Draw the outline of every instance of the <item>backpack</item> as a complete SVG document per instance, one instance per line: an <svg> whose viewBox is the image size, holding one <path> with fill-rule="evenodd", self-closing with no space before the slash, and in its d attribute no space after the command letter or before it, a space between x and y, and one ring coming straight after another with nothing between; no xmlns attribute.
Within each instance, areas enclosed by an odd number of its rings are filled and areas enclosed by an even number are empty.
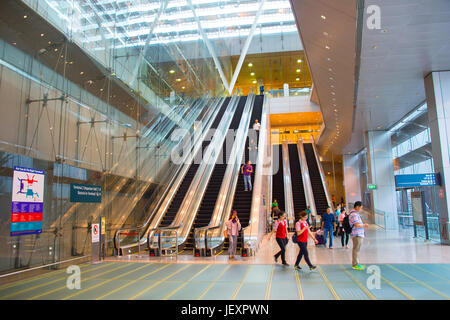
<svg viewBox="0 0 450 320"><path fill-rule="evenodd" d="M343 220L343 228L346 233L349 234L352 232L352 228L354 228L350 225L349 218L350 215L346 215Z"/></svg>
<svg viewBox="0 0 450 320"><path fill-rule="evenodd" d="M296 231L294 231L294 233L292 237L292 242L294 243L298 243L298 237Z"/></svg>

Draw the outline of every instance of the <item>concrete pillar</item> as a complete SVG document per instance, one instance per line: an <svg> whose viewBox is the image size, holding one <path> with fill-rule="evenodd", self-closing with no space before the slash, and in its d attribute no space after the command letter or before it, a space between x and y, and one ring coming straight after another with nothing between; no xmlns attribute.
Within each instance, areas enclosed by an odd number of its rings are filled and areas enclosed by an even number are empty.
<svg viewBox="0 0 450 320"><path fill-rule="evenodd" d="M349 209L353 208L354 202L362 200L360 182L360 173L359 160L357 155L343 155L344 184L345 192L345 197L346 207Z"/></svg>
<svg viewBox="0 0 450 320"><path fill-rule="evenodd" d="M439 194L438 199L438 205L441 234L441 244L450 244L449 239L449 218L450 198L448 193L449 187L446 185L450 183L450 102L450 71L443 72L431 72L425 79L425 87L427 99L427 105L429 124L431 136L432 151L434 167L434 171L440 174L441 180L441 185L438 189Z"/></svg>
<svg viewBox="0 0 450 320"><path fill-rule="evenodd" d="M379 225L388 230L398 230L398 216L397 209L395 185L391 138L389 131L368 131L366 134L367 158L368 164L368 183L376 185L376 189L371 190L372 212L375 224Z"/></svg>

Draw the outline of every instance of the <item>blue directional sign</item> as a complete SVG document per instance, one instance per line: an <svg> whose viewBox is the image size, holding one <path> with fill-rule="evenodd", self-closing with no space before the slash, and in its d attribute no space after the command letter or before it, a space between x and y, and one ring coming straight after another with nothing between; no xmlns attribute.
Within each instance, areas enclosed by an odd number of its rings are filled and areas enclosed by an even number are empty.
<svg viewBox="0 0 450 320"><path fill-rule="evenodd" d="M102 190L101 186L72 183L70 185L70 202L74 202L95 203L101 203L102 199Z"/></svg>
<svg viewBox="0 0 450 320"><path fill-rule="evenodd" d="M433 173L429 173L425 174L411 174L399 175L395 175L396 188L411 188L416 187L429 186L440 185L440 178L439 174Z"/></svg>

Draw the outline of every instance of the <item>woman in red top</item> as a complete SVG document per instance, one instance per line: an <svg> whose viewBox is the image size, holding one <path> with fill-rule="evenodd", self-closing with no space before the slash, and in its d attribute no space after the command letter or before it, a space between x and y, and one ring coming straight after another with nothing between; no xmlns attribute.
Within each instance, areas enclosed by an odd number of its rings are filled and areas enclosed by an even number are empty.
<svg viewBox="0 0 450 320"><path fill-rule="evenodd" d="M307 249L308 236L310 236L314 241L317 245L318 242L313 235L307 222L308 216L307 212L303 211L299 215L299 219L296 225L297 243L300 249L299 253L297 257L296 262L294 267L296 270L300 270L299 264L303 256L311 271L317 268L312 264L309 259L309 255Z"/></svg>
<svg viewBox="0 0 450 320"><path fill-rule="evenodd" d="M285 246L286 246L288 242L287 235L287 226L286 213L281 211L279 219L276 222L273 230L276 234L276 240L281 250L277 253L274 256L275 262L279 262L277 260L280 255L281 255L282 264L286 266L288 266L285 259Z"/></svg>

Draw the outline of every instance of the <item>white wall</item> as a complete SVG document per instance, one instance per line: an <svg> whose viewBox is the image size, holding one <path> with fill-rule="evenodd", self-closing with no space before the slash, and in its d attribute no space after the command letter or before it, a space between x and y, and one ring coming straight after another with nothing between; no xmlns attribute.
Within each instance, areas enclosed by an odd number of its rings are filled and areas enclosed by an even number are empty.
<svg viewBox="0 0 450 320"><path fill-rule="evenodd" d="M310 101L310 96L290 96L286 97L270 98L268 99L268 103L270 114L290 113L303 112L314 112L321 111L319 106L314 103Z"/></svg>

